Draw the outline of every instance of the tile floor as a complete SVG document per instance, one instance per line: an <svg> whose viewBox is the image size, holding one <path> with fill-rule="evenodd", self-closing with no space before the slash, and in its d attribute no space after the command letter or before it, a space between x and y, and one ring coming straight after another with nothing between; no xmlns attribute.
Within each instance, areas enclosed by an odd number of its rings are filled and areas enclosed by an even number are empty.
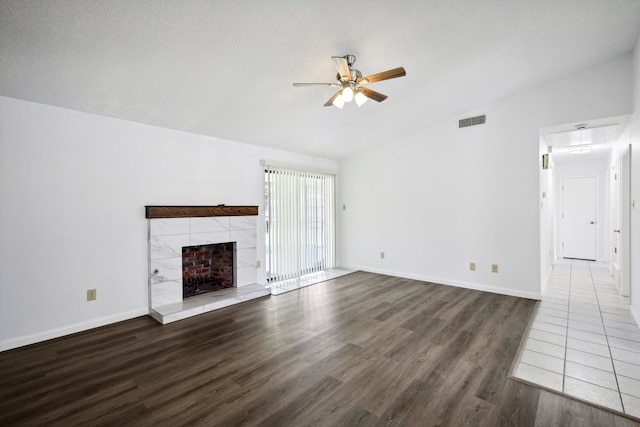
<svg viewBox="0 0 640 427"><path fill-rule="evenodd" d="M554 267L547 287L513 373L515 377L570 396L640 418L640 329L631 315L627 299L620 296L616 290L613 279L604 263L575 260L560 260Z"/></svg>
<svg viewBox="0 0 640 427"><path fill-rule="evenodd" d="M343 268L333 268L328 270L318 272L310 274L297 278L276 282L272 282L267 286L271 286L271 295L276 295L292 291L304 287L349 274L354 272L356 270L352 270Z"/></svg>

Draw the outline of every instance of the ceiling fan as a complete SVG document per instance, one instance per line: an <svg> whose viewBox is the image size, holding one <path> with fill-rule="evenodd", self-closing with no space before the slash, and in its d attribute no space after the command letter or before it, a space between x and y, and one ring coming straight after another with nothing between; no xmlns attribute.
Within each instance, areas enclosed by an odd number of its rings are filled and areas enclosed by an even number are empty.
<svg viewBox="0 0 640 427"><path fill-rule="evenodd" d="M401 67L363 77L360 71L351 67L356 61L355 55L346 55L343 57L331 57L334 63L338 72L336 77L338 81L337 83L293 83L293 87L326 86L341 88L324 105L325 107L333 105L339 108L343 107L345 102L349 102L354 99L356 103L359 107L369 98L379 102L385 100L387 96L368 88L364 85L381 81L406 76L405 68Z"/></svg>

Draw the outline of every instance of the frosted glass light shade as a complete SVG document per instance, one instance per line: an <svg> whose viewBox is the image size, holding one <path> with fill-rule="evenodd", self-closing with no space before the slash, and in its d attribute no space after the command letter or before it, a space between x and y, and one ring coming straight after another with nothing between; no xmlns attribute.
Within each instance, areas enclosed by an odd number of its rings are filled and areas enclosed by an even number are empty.
<svg viewBox="0 0 640 427"><path fill-rule="evenodd" d="M358 91L355 95L354 97L355 101L358 106L359 107L364 104L367 100L368 99L362 92Z"/></svg>
<svg viewBox="0 0 640 427"><path fill-rule="evenodd" d="M344 98L342 94L340 94L333 100L332 104L340 109L343 108L345 102Z"/></svg>
<svg viewBox="0 0 640 427"><path fill-rule="evenodd" d="M354 97L354 93L352 88L348 86L342 90L342 97L344 100L344 102L350 102Z"/></svg>

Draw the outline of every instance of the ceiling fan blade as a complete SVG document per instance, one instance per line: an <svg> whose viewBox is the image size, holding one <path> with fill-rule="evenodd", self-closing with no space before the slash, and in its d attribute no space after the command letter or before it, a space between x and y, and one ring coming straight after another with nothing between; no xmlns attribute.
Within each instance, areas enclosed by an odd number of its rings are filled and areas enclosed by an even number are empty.
<svg viewBox="0 0 640 427"><path fill-rule="evenodd" d="M387 96L378 92L372 90L365 87L360 87L359 89L362 93L365 96L378 102L381 102L387 98Z"/></svg>
<svg viewBox="0 0 640 427"><path fill-rule="evenodd" d="M351 80L351 71L350 71L347 59L343 57L332 57L332 59L335 65L339 75L343 78L347 80Z"/></svg>
<svg viewBox="0 0 640 427"><path fill-rule="evenodd" d="M324 105L324 107L328 107L333 105L333 101L341 94L341 91L337 91Z"/></svg>
<svg viewBox="0 0 640 427"><path fill-rule="evenodd" d="M293 83L294 88L295 87L305 87L320 86L339 87L343 87L339 84L335 83Z"/></svg>
<svg viewBox="0 0 640 427"><path fill-rule="evenodd" d="M386 71L374 74L358 79L357 83L361 84L372 83L380 81L406 76L406 71L402 66L397 68Z"/></svg>

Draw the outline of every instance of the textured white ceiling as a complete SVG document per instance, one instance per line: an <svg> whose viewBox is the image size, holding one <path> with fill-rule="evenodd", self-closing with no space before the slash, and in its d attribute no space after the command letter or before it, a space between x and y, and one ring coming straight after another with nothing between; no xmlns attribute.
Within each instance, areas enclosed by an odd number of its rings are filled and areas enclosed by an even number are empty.
<svg viewBox="0 0 640 427"><path fill-rule="evenodd" d="M362 0L341 1L331 0L0 0L0 95L12 97L238 141L335 158L418 129L430 122L455 116L524 87L528 87L632 51L640 29L640 0L418 0L414 1ZM390 96L382 104L370 101L358 109L353 102L342 109L321 106L335 93L333 88L292 88L292 82L331 82L336 72L329 57L356 54L356 67L366 75L401 66L407 69L407 77L371 84L371 88Z"/></svg>

